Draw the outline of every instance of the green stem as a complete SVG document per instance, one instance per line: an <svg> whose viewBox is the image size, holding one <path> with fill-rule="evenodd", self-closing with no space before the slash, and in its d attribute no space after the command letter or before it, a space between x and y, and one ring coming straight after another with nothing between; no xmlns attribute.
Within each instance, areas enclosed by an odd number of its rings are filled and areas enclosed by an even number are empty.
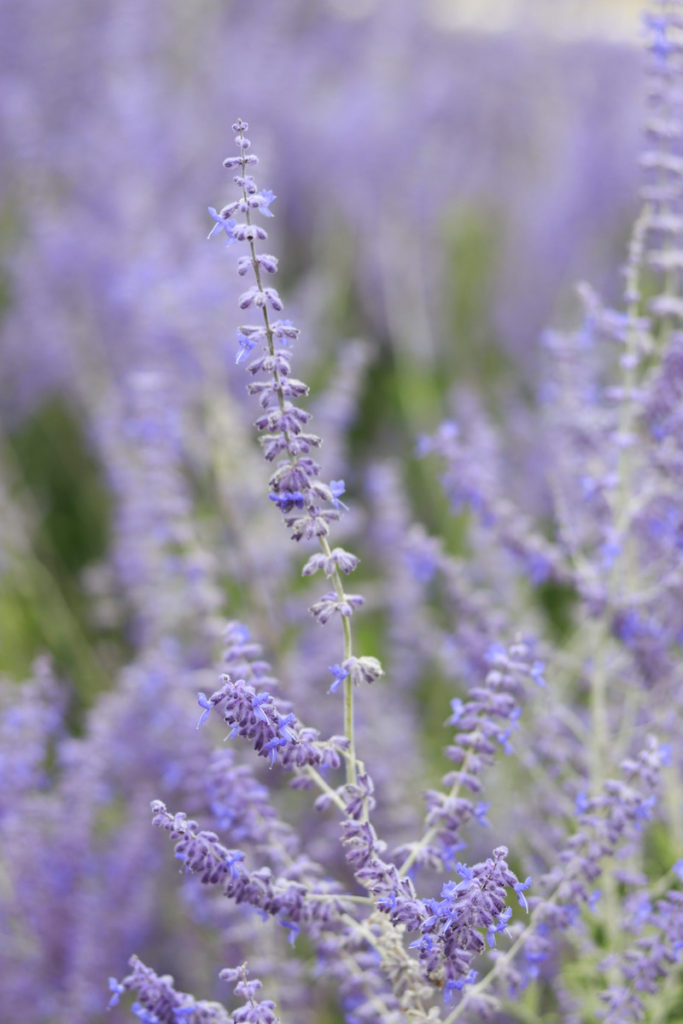
<svg viewBox="0 0 683 1024"><path fill-rule="evenodd" d="M355 785L357 780L357 762L355 744L354 701L353 683L348 675L344 681L344 731L349 743L349 749L346 761L346 783ZM353 650L351 624L348 616L342 616L342 620L344 635L344 660L351 658ZM339 602L345 601L345 593L339 570L335 567L331 576ZM331 558L331 550L327 538L323 536L320 540L321 549L327 558Z"/></svg>
<svg viewBox="0 0 683 1024"><path fill-rule="evenodd" d="M308 775L316 784L343 813L345 809L344 802L337 792L329 785L316 769L309 765L304 769Z"/></svg>

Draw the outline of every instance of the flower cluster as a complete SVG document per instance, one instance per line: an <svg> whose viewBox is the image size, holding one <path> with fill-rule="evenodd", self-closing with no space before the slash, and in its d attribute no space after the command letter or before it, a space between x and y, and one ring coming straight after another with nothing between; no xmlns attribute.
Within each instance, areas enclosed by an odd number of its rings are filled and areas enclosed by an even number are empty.
<svg viewBox="0 0 683 1024"><path fill-rule="evenodd" d="M267 866L250 872L245 865L245 855L241 850L228 849L221 843L216 833L200 829L197 822L189 819L182 811L172 815L161 801L155 801L152 806L154 824L168 833L175 842L175 855L190 873L198 875L202 884L221 887L222 893L236 903L251 906L262 914L277 918L288 931L292 943L302 927L312 930L335 925L343 905L334 891L335 886L321 881L319 867L307 857L300 856L291 860L284 877L276 877ZM307 898L314 885L317 898Z"/></svg>
<svg viewBox="0 0 683 1024"><path fill-rule="evenodd" d="M231 984L235 982L233 990L235 995L244 1000L244 1004L233 1013L232 1018L233 1024L278 1024L278 1019L274 1012L275 1006L272 1000L257 1000L256 996L262 986L261 980L249 977L246 963L236 968L225 968L220 974L221 979Z"/></svg>
<svg viewBox="0 0 683 1024"><path fill-rule="evenodd" d="M531 879L521 883L507 865L507 847L497 847L486 861L470 867L458 863L457 870L461 880L448 882L442 888L440 900L428 900L425 904L429 914L421 923L421 936L412 945L417 948L426 977L444 987L446 998L450 1000L453 990L459 990L476 980L477 973L471 966L473 959L482 953L487 946L494 947L497 933L504 932L513 913L507 902L507 890L512 889L516 893L519 904L529 910L523 890L528 889Z"/></svg>
<svg viewBox="0 0 683 1024"><path fill-rule="evenodd" d="M253 686L242 679L234 680L225 674L222 678L222 686L208 698L200 693L199 701L204 710L202 718L214 708L220 708L225 721L231 727L230 738L240 736L249 739L258 754L269 759L271 765L278 763L289 770L307 766L333 768L339 767L342 761L342 750L349 745L344 737L334 737L322 743L317 730L302 725L286 702L276 700L266 691L257 692Z"/></svg>

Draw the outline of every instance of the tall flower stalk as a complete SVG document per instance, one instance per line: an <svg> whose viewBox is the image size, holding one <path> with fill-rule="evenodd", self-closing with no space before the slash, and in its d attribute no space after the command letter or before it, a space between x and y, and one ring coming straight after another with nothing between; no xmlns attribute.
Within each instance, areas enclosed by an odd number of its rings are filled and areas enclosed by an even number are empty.
<svg viewBox="0 0 683 1024"><path fill-rule="evenodd" d="M311 415L294 402L308 394L308 386L291 375L291 346L300 332L289 320L271 318L285 307L277 289L265 283L265 276L277 273L278 261L275 256L257 251L256 243L267 240L266 230L253 220L253 215L273 216L270 207L276 196L269 190L260 189L250 171L259 162L246 135L248 124L240 119L233 126L238 154L227 158L223 166L236 172L232 178L240 196L219 210L208 208L215 221L209 237L225 233L227 246L238 242L248 247L248 255L238 258L237 269L240 276L253 275L254 283L239 296L239 309L261 310L261 321L239 326L237 363L248 357L247 370L256 380L248 385L248 392L257 397L264 411L256 421L265 458L276 466L269 482L271 500L279 508L293 540L317 540L321 552L310 557L302 571L306 577L321 570L334 588L313 604L310 610L321 624L338 615L343 627L343 657L331 670L334 677L333 690L342 682L344 698L344 732L349 744L346 759L346 782L355 785L358 773L354 720L354 685L362 679L371 682L383 673L378 659L354 657L351 615L363 602L362 596L346 592L342 576L352 573L359 562L355 554L329 544L330 524L338 520L345 506L340 500L345 488L343 479L326 483L319 479L320 468L310 453L322 443L318 436L303 430Z"/></svg>

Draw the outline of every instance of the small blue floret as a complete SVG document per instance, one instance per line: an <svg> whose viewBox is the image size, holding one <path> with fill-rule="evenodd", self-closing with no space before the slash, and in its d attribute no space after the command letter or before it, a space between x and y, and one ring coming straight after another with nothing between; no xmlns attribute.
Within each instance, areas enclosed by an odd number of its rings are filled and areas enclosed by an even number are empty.
<svg viewBox="0 0 683 1024"><path fill-rule="evenodd" d="M338 664L328 667L334 677L334 681L327 692L332 693L336 691L349 674L348 671Z"/></svg>
<svg viewBox="0 0 683 1024"><path fill-rule="evenodd" d="M264 216L271 217L274 215L269 208L272 202L277 198L271 190L262 190L260 194L261 198L261 202L259 204L259 210Z"/></svg>
<svg viewBox="0 0 683 1024"><path fill-rule="evenodd" d="M255 347L256 341L241 332L238 331L237 338L240 347L235 361L238 365Z"/></svg>
<svg viewBox="0 0 683 1024"><path fill-rule="evenodd" d="M343 508L348 510L348 507L338 499L345 493L345 484L344 480L338 480L336 481L330 481L329 487L333 497L332 499L332 503L335 508Z"/></svg>
<svg viewBox="0 0 683 1024"><path fill-rule="evenodd" d="M197 699L199 706L204 709L196 725L196 729L199 729L200 727L208 717L212 708L212 705L205 693L199 691Z"/></svg>
<svg viewBox="0 0 683 1024"><path fill-rule="evenodd" d="M207 210L216 223L215 223L207 237L209 239L222 231L227 235L226 245L235 244L234 231L236 224L234 219L222 217L220 213L210 206Z"/></svg>
<svg viewBox="0 0 683 1024"><path fill-rule="evenodd" d="M530 887L531 883L531 877L527 877L524 882L519 882L514 885L514 890L517 896L520 905L528 914L529 908L528 903L524 895L524 891Z"/></svg>
<svg viewBox="0 0 683 1024"><path fill-rule="evenodd" d="M288 921L280 921L280 924L289 931L288 939L289 943L293 946L298 935L300 931L299 927L296 923Z"/></svg>
<svg viewBox="0 0 683 1024"><path fill-rule="evenodd" d="M115 977L109 977L109 988L112 994L108 1004L108 1009L118 1004L120 997L125 991L125 987L117 981Z"/></svg>

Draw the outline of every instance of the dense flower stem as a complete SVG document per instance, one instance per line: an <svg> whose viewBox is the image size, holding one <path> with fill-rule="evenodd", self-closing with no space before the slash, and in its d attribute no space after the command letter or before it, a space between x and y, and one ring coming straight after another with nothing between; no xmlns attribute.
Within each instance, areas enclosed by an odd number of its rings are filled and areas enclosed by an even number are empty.
<svg viewBox="0 0 683 1024"><path fill-rule="evenodd" d="M644 354L642 331L639 321L639 307L641 300L641 274L645 240L651 217L650 207L645 204L633 228L625 274L626 282L625 292L627 325L624 348L620 360L622 397L619 410L617 439L620 443L617 461L615 499L612 511L619 548L614 562L607 574L607 610L616 606L620 595L637 593L637 567L630 529L635 518L634 499L639 492L634 480L634 453L639 411L634 395L639 382L638 368ZM604 783L611 752L612 763L623 755L623 744L627 741L634 712L635 694L627 694L624 707L622 728L613 737L609 735L608 703L609 696L605 661L607 650L598 651L593 695L596 759L594 783L596 789ZM603 892L602 915L609 950L618 948L621 934L617 883L612 871L604 868L600 879ZM618 982L618 972L609 968L606 975L612 983ZM605 622L605 640L609 642L610 624Z"/></svg>
<svg viewBox="0 0 683 1024"><path fill-rule="evenodd" d="M355 785L357 778L357 766L355 748L355 738L353 681L348 675L344 681L344 730L349 743L348 755L345 759L346 783ZM249 237L248 241L251 259L251 265L259 292L264 292L260 267L253 238ZM266 303L261 306L268 347L271 358L275 358L274 336ZM344 636L344 662L353 656L352 633L348 616L342 616ZM277 399L280 412L284 417L286 408L283 393L281 375L277 365L273 365L273 376L276 383ZM331 577L339 603L345 603L346 595L339 570L335 565ZM245 208L245 218L247 225L252 226L252 220L246 186L242 184L242 196ZM330 559L332 554L326 535L319 535L319 541L321 549L326 558ZM241 167L243 181L247 172L246 152L243 147ZM291 435L285 422L282 431L289 450L291 442ZM244 129L241 122L237 122L240 126L236 136L240 142L244 139ZM296 464L296 455L292 461Z"/></svg>

